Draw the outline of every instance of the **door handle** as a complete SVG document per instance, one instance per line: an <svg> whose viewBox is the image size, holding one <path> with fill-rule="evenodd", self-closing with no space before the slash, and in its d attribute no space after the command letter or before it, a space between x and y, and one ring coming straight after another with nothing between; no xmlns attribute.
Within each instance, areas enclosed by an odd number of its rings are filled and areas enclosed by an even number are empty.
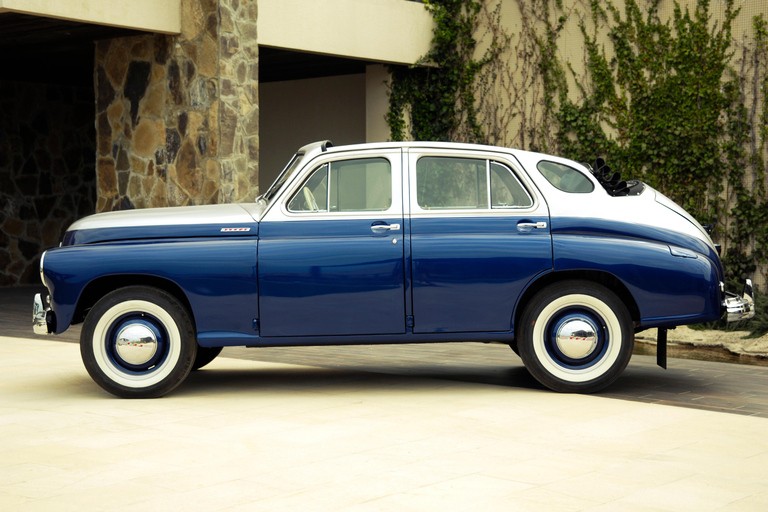
<svg viewBox="0 0 768 512"><path fill-rule="evenodd" d="M516 225L520 228L535 228L542 229L547 227L547 223L545 222L538 222L534 223L530 222L521 222Z"/></svg>
<svg viewBox="0 0 768 512"><path fill-rule="evenodd" d="M398 222L393 224L376 224L371 226L372 231L373 230L399 230L401 226Z"/></svg>

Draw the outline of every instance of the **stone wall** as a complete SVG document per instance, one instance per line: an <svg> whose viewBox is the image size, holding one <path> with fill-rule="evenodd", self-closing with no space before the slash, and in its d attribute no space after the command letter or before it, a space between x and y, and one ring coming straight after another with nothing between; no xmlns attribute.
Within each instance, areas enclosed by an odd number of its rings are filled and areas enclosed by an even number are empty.
<svg viewBox="0 0 768 512"><path fill-rule="evenodd" d="M0 81L0 286L34 283L39 284L39 258L43 250L58 245L67 227L78 218L93 213L95 196L94 154L95 146L93 91L69 86Z"/></svg>
<svg viewBox="0 0 768 512"><path fill-rule="evenodd" d="M219 203L253 200L258 192L258 48L256 38L256 0L185 0L182 4L182 34L176 37L157 35L129 37L100 42L96 51L95 76L96 99L98 212L122 209Z"/></svg>

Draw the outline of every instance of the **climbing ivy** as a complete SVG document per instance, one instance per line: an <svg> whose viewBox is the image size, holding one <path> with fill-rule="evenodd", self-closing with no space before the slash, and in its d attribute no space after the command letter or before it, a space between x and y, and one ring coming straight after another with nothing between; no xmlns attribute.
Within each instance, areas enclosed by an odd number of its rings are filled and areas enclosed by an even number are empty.
<svg viewBox="0 0 768 512"><path fill-rule="evenodd" d="M739 12L732 0L725 1L724 13L719 23L712 22L708 1L700 0L692 11L675 4L672 18L664 23L659 16L660 0L649 0L641 7L636 0L625 0L623 11L612 3L589 0L592 32L587 29L587 16L578 18L585 45L585 71L582 77L570 68L580 94L573 100L565 81L560 81L556 119L558 152L571 158L590 161L599 153L627 177L640 178L674 199L703 223L715 225L713 236L726 247L724 263L730 277L743 277L754 272L758 263L766 263L768 240L768 208L764 184L765 112L764 86L766 63L766 24L761 15L753 19L755 46L742 48L742 55L735 59L731 26ZM599 35L607 33L611 52L598 44ZM757 116L756 108L762 102L762 112ZM738 59L742 67L738 70L733 68Z"/></svg>
<svg viewBox="0 0 768 512"><path fill-rule="evenodd" d="M386 118L390 128L392 140L404 140L406 136L406 110L410 113L410 136L416 140L450 141L455 139L460 129L466 142L481 142L484 138L483 131L478 121L474 88L479 71L501 51L500 42L493 42L480 59L474 59L477 44L474 35L478 27L478 15L482 6L480 2L471 0L432 0L424 3L435 20L431 50L413 66L388 66L391 75L390 90L390 108Z"/></svg>
<svg viewBox="0 0 768 512"><path fill-rule="evenodd" d="M389 125L392 139L441 140L494 143L559 154L580 161L592 162L600 155L626 178L642 179L683 206L703 224L714 225L713 238L724 246L724 263L729 278L742 278L768 263L768 206L765 177L768 142L768 24L761 13L752 19L752 37L739 45L732 37L732 26L739 13L733 0L724 0L723 13L716 22L710 12L710 0L699 0L693 8L683 8L676 1L671 18L662 20L659 11L663 0L570 0L567 8L562 0L515 0L519 13L519 34L508 34L501 25L500 4L493 8L478 0L433 0L425 4L435 19L432 50L413 67L391 66ZM582 35L584 66L577 71L570 61L563 60L560 39L567 24L576 23ZM486 49L478 59L476 36L484 30ZM406 134L406 113L410 113L410 134ZM510 130L514 119L520 130Z"/></svg>

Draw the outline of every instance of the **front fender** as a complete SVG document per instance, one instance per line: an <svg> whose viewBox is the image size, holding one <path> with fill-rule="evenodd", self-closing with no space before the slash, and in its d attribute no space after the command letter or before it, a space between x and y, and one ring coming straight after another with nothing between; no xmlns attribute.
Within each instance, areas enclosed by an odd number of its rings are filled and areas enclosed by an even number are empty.
<svg viewBox="0 0 768 512"><path fill-rule="evenodd" d="M703 254L677 248L664 243L642 240L580 235L554 235L553 240L554 267L556 271L595 270L609 273L621 281L632 295L638 307L642 328L682 325L716 320L720 318L720 293L717 266L710 258Z"/></svg>
<svg viewBox="0 0 768 512"><path fill-rule="evenodd" d="M187 239L156 241L131 241L61 247L49 250L46 254L43 271L45 283L51 295L51 305L57 319L56 334L65 331L71 323L77 304L88 284L98 279L111 276L137 276L137 283L143 275L172 281L182 290L191 306L198 333L225 331L253 334L253 321L258 318L256 259L257 253L257 238L244 238L233 239Z"/></svg>

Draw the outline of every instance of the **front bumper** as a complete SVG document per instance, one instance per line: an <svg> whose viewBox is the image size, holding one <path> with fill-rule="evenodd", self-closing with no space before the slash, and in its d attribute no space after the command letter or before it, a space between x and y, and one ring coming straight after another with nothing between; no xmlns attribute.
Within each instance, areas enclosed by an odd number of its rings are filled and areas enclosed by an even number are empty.
<svg viewBox="0 0 768 512"><path fill-rule="evenodd" d="M754 297L752 281L747 279L741 296L731 293L725 292L725 298L721 304L727 313L727 322L733 322L750 319L755 316Z"/></svg>
<svg viewBox="0 0 768 512"><path fill-rule="evenodd" d="M42 295L38 293L34 296L33 311L33 330L35 334L43 335L55 332L56 326L55 315L50 306L45 306L43 300Z"/></svg>

